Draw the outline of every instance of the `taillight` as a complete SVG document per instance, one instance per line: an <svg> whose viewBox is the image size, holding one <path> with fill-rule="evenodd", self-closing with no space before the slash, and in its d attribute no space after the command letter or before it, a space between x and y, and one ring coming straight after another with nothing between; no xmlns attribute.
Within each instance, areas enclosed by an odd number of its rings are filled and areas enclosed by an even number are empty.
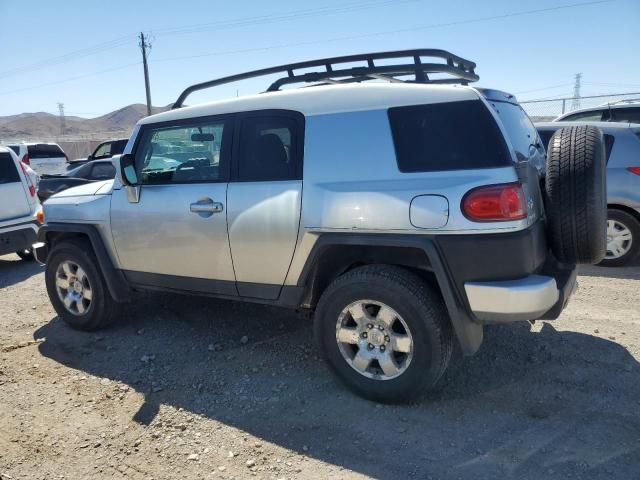
<svg viewBox="0 0 640 480"><path fill-rule="evenodd" d="M30 195L35 198L36 193L36 189L32 182L31 178L24 163L20 161L20 166L27 183Z"/></svg>
<svg viewBox="0 0 640 480"><path fill-rule="evenodd" d="M464 197L461 205L463 214L470 220L477 222L508 221L522 219L527 217L527 210L524 192L520 183L505 184L485 186L476 188L468 192Z"/></svg>
<svg viewBox="0 0 640 480"><path fill-rule="evenodd" d="M636 167L638 166L634 167L627 167L627 170L637 175L640 175L640 167Z"/></svg>
<svg viewBox="0 0 640 480"><path fill-rule="evenodd" d="M25 154L22 159L21 162L27 165L30 165L30 161L29 156L28 154Z"/></svg>

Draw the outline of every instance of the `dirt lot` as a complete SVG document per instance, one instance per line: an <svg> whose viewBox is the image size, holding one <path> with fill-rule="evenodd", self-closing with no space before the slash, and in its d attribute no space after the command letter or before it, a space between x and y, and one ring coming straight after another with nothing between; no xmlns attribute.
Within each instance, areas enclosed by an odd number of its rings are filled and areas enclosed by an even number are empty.
<svg viewBox="0 0 640 480"><path fill-rule="evenodd" d="M622 269L582 268L579 291L558 321L489 327L480 354L464 361L440 392L413 406L380 406L355 397L333 380L314 349L310 324L289 310L207 299L154 294L139 296L119 325L97 334L73 332L58 320L46 296L41 267L9 256L0 257L0 479L168 478L465 478L640 478L640 266Z"/></svg>

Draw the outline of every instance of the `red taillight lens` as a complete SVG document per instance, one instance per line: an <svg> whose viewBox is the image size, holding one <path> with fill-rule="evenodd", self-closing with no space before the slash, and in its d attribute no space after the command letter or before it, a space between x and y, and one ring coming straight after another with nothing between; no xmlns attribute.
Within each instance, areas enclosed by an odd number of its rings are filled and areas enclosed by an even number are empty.
<svg viewBox="0 0 640 480"><path fill-rule="evenodd" d="M476 188L468 192L462 200L462 211L467 218L473 221L480 222L503 221L519 220L527 217L527 212L526 201L521 183L511 183L507 184L486 186Z"/></svg>
<svg viewBox="0 0 640 480"><path fill-rule="evenodd" d="M27 165L30 165L30 161L29 156L28 154L25 154L22 159L21 162Z"/></svg>
<svg viewBox="0 0 640 480"><path fill-rule="evenodd" d="M640 175L640 167L627 167L627 170L637 175Z"/></svg>
<svg viewBox="0 0 640 480"><path fill-rule="evenodd" d="M36 189L32 182L31 178L23 162L20 162L20 166L27 183L30 195L35 198L36 193Z"/></svg>

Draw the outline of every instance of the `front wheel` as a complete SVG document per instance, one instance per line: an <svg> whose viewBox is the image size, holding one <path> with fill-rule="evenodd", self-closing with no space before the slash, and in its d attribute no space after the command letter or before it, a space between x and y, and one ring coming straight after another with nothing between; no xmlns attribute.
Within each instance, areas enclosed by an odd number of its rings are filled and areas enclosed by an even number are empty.
<svg viewBox="0 0 640 480"><path fill-rule="evenodd" d="M355 269L339 277L324 292L317 307L314 326L316 339L322 354L333 371L348 387L364 397L376 401L393 403L413 401L436 384L448 366L453 345L453 338L449 320L441 298L421 279L407 270L391 266L372 265Z"/></svg>
<svg viewBox="0 0 640 480"><path fill-rule="evenodd" d="M118 310L118 304L114 301L106 287L105 282L98 268L98 263L89 243L79 240L68 240L55 245L48 258L45 273L45 282L50 300L59 317L74 329L90 331L106 326L114 319Z"/></svg>
<svg viewBox="0 0 640 480"><path fill-rule="evenodd" d="M600 265L612 267L619 266L624 266L635 258L640 250L640 222L634 217L628 213L620 210L613 209L609 209L607 219L607 243L605 256Z"/></svg>

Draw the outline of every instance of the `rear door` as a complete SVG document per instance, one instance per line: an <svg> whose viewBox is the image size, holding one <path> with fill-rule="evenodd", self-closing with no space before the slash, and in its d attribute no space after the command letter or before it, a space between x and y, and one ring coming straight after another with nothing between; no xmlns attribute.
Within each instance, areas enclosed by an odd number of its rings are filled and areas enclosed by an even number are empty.
<svg viewBox="0 0 640 480"><path fill-rule="evenodd" d="M18 171L18 167L12 156L7 152L0 152L0 222L12 219L26 216L30 214L30 206L27 197L27 193L24 186Z"/></svg>
<svg viewBox="0 0 640 480"><path fill-rule="evenodd" d="M304 140L304 118L299 112L269 111L264 113L254 112L240 117L234 148L232 177L227 194L227 218L232 259L237 283L237 289L240 296L269 299L277 299L287 274L295 249L300 220L302 192L302 160Z"/></svg>
<svg viewBox="0 0 640 480"><path fill-rule="evenodd" d="M67 162L66 155L58 145L54 144L33 144L27 146L30 162L30 166L39 174L60 174L65 172Z"/></svg>

